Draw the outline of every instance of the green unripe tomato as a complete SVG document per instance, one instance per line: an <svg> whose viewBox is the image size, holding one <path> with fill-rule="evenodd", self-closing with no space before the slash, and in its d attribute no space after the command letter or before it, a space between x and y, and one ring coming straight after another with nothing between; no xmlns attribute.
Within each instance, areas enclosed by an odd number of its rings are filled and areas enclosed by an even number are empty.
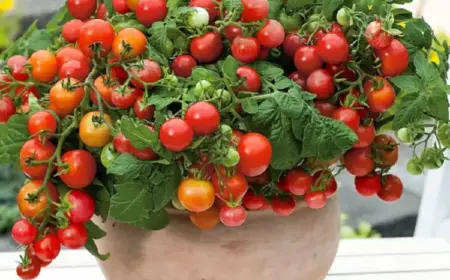
<svg viewBox="0 0 450 280"><path fill-rule="evenodd" d="M292 14L294 15L289 15L283 10L280 14L279 18L279 22L283 25L284 28L287 32L299 30L301 26L301 15L298 13Z"/></svg>
<svg viewBox="0 0 450 280"><path fill-rule="evenodd" d="M419 175L423 174L424 169L420 160L421 159L415 158L413 159L411 159L407 164L407 170L410 174L415 175Z"/></svg>
<svg viewBox="0 0 450 280"><path fill-rule="evenodd" d="M312 14L308 19L309 24L308 22L306 29L309 33L314 33L316 31L319 26L320 22L319 23L320 17L320 15L318 14Z"/></svg>
<svg viewBox="0 0 450 280"><path fill-rule="evenodd" d="M223 89L219 89L214 92L213 96L215 104L219 105L220 106L227 106L231 101L231 95L229 91Z"/></svg>
<svg viewBox="0 0 450 280"><path fill-rule="evenodd" d="M169 75L166 77L167 81L167 83L170 85L175 86L177 85L179 80L178 81L178 77L172 74L170 75Z"/></svg>
<svg viewBox="0 0 450 280"><path fill-rule="evenodd" d="M444 161L444 159L442 159L442 153L436 149L434 148L428 148L423 151L421 158L421 162L424 168L429 170L438 169L443 165Z"/></svg>
<svg viewBox="0 0 450 280"><path fill-rule="evenodd" d="M236 166L239 162L240 158L239 154L235 149L230 147L228 150L226 155L222 162L223 166L228 167L232 167Z"/></svg>
<svg viewBox="0 0 450 280"><path fill-rule="evenodd" d="M199 28L208 25L209 21L209 15L207 10L203 8L199 7L192 8L196 11L191 12L189 16L188 15L188 20L187 22L190 27Z"/></svg>
<svg viewBox="0 0 450 280"><path fill-rule="evenodd" d="M399 141L406 144L411 144L414 140L414 136L413 136L408 128L402 128L398 130L396 134Z"/></svg>
<svg viewBox="0 0 450 280"><path fill-rule="evenodd" d="M201 97L204 95L205 91L207 91L210 89L212 89L212 85L209 81L205 80L200 80L196 85L194 89L194 93L196 97Z"/></svg>
<svg viewBox="0 0 450 280"><path fill-rule="evenodd" d="M113 143L110 143L103 147L101 154L101 161L104 167L107 168L111 165L112 162L116 159L118 155L115 152L113 145Z"/></svg>
<svg viewBox="0 0 450 280"><path fill-rule="evenodd" d="M446 123L442 124L439 125L439 126L437 135L439 140L444 147L446 148L450 148L450 125Z"/></svg>
<svg viewBox="0 0 450 280"><path fill-rule="evenodd" d="M175 209L176 208L178 210L185 210L185 209L182 205L178 198L178 194L179 193L175 192L172 197L171 202Z"/></svg>
<svg viewBox="0 0 450 280"><path fill-rule="evenodd" d="M231 138L232 134L232 128L229 126L225 124L221 124L219 128L222 135L228 138Z"/></svg>
<svg viewBox="0 0 450 280"><path fill-rule="evenodd" d="M351 22L351 17L349 12L346 7L344 7L340 9L337 14L337 21L341 26L345 28L345 27L349 27Z"/></svg>
<svg viewBox="0 0 450 280"><path fill-rule="evenodd" d="M173 54L175 50L175 48L173 42L171 40L167 39L165 43L164 48L162 50L163 54L167 57L171 57Z"/></svg>

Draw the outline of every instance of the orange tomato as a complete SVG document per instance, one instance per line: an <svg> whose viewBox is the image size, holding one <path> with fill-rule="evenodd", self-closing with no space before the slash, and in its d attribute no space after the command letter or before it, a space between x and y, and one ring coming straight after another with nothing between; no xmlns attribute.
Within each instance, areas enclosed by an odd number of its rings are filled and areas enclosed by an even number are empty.
<svg viewBox="0 0 450 280"><path fill-rule="evenodd" d="M44 50L39 50L32 54L28 61L31 65L31 69L32 77L36 80L40 82L47 83L51 81L55 78L58 69L57 64L57 60L54 54L48 51Z"/></svg>
<svg viewBox="0 0 450 280"><path fill-rule="evenodd" d="M108 81L108 79L107 75L103 75L96 78L94 82L94 86L100 94L104 101L110 105L113 105L112 100L112 93L115 89L116 85L114 80L110 80ZM90 96L91 100L93 104L98 105L96 93L92 90L91 89ZM107 81L112 83L107 85Z"/></svg>
<svg viewBox="0 0 450 280"><path fill-rule="evenodd" d="M215 193L213 185L208 181L199 180L188 178L181 182L178 191L178 197L183 207L190 211L195 212L202 212L207 210L213 205L215 198Z"/></svg>
<svg viewBox="0 0 450 280"><path fill-rule="evenodd" d="M146 36L140 30L133 28L125 28L118 33L115 38L113 44L112 49L113 53L116 58L121 59L119 58L128 59L133 58L139 56L144 52L146 48L147 42Z"/></svg>
<svg viewBox="0 0 450 280"><path fill-rule="evenodd" d="M127 0L128 6L131 9L129 10L136 11L137 5L138 5L140 0Z"/></svg>
<svg viewBox="0 0 450 280"><path fill-rule="evenodd" d="M112 124L112 119L108 114L104 114L103 119L99 111L94 111L88 113L84 115L80 122L79 133L80 138L83 143L90 147L94 147L98 148L103 147L111 141L112 137L109 129L105 121L110 125Z"/></svg>
<svg viewBox="0 0 450 280"><path fill-rule="evenodd" d="M219 216L220 214L220 210L216 207L214 205L205 211L197 213L195 212L190 212L189 215L191 221L194 225L203 230L210 230L216 227L218 224L220 220Z"/></svg>
<svg viewBox="0 0 450 280"><path fill-rule="evenodd" d="M19 191L17 195L16 200L19 210L20 214L24 217L30 219L34 218L38 223L44 219L44 213L42 213L48 206L49 208L50 201L48 201L45 191L41 192L38 196L36 194L37 192L43 184L43 180L32 180L25 184ZM53 201L58 202L59 200L57 191L55 187L52 183L47 183L46 189L48 189L50 196ZM51 204L50 208L53 214L55 211L55 206Z"/></svg>

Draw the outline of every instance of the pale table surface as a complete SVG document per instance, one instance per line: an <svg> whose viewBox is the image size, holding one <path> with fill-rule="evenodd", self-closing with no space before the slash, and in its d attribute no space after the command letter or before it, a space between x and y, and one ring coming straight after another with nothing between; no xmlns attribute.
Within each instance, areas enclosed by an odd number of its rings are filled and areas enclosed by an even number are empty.
<svg viewBox="0 0 450 280"><path fill-rule="evenodd" d="M442 239L422 239L402 238L396 239L356 240L342 241L336 260L326 280L450 280L450 243ZM84 251L79 251L63 251L57 260L49 267L44 270L38 279L47 280L105 280L94 258ZM15 273L16 262L19 253L0 253L0 280L17 280Z"/></svg>

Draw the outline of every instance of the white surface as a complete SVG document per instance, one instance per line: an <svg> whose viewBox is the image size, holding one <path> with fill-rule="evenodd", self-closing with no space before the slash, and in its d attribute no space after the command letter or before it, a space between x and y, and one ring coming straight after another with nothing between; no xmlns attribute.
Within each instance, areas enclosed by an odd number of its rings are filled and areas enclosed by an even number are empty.
<svg viewBox="0 0 450 280"><path fill-rule="evenodd" d="M408 238L402 239L350 240L342 241L337 258L326 280L422 280L426 279L439 280L450 280L450 243L442 239L416 239ZM103 280L104 278L94 258L84 251L63 251L57 260L49 267L44 269L39 279L48 280L77 280L81 279L92 280ZM0 280L11 280L18 279L15 275L16 260L18 259L18 253L2 253L0 257Z"/></svg>

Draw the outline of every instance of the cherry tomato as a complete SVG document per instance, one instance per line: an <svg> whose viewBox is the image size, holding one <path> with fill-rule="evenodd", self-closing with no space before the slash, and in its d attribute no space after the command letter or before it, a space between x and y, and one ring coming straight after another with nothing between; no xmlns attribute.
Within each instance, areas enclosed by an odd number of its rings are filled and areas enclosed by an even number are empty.
<svg viewBox="0 0 450 280"><path fill-rule="evenodd" d="M342 7L344 8L339 9L336 16L337 20L337 22L341 25L345 27L349 27L351 22L351 15L347 7Z"/></svg>
<svg viewBox="0 0 450 280"><path fill-rule="evenodd" d="M60 179L69 187L75 189L82 189L86 187L91 184L95 177L97 170L97 164L94 157L88 152L84 150L72 150L62 155L61 159L64 164L68 168L58 167L58 173L62 175L60 175Z"/></svg>
<svg viewBox="0 0 450 280"><path fill-rule="evenodd" d="M109 115L105 113L102 119L100 112L96 111L92 111L83 116L80 122L79 133L80 140L85 144L90 147L100 148L108 144L111 140L111 133L109 128L107 124L112 125L112 120Z"/></svg>
<svg viewBox="0 0 450 280"><path fill-rule="evenodd" d="M203 8L207 10L209 15L209 20L211 23L214 22L218 12L218 8L214 1L212 0L191 0L189 3L189 7L199 7Z"/></svg>
<svg viewBox="0 0 450 280"><path fill-rule="evenodd" d="M344 38L345 38L345 33L341 25L335 22L333 22L330 28L329 33L333 33L338 35Z"/></svg>
<svg viewBox="0 0 450 280"><path fill-rule="evenodd" d="M402 182L399 177L398 177L394 175L386 175L382 180L382 184L381 188L378 193L378 196L383 200L387 202L393 202L398 200L401 198L403 191L403 186Z"/></svg>
<svg viewBox="0 0 450 280"><path fill-rule="evenodd" d="M259 175L263 173L268 167L272 158L272 148L271 144L268 139L264 136L258 133L249 133L243 136L238 146L238 150L240 157L240 161L238 165L238 170L245 175L250 177L254 177Z"/></svg>
<svg viewBox="0 0 450 280"><path fill-rule="evenodd" d="M307 207L311 209L320 209L324 207L326 203L326 198L327 200L325 193L321 191L312 191L314 192L310 192L306 193L304 197Z"/></svg>
<svg viewBox="0 0 450 280"><path fill-rule="evenodd" d="M25 219L19 219L13 226L11 232L12 237L15 241L17 244L25 246L30 244L33 243L36 238L38 234L38 231L36 227L27 220Z"/></svg>
<svg viewBox="0 0 450 280"><path fill-rule="evenodd" d="M147 120L152 119L154 115L155 107L152 105L149 106L145 106L144 99L143 95L142 97L137 98L135 102L134 101L133 109L136 115L139 119Z"/></svg>
<svg viewBox="0 0 450 280"><path fill-rule="evenodd" d="M397 163L398 159L398 145L394 138L388 135L376 135L374 142L376 152L376 156L379 162L377 162L380 167L391 167Z"/></svg>
<svg viewBox="0 0 450 280"><path fill-rule="evenodd" d="M318 53L322 60L330 64L340 64L346 62L348 57L349 51L349 45L346 38L334 33L327 33L317 44Z"/></svg>
<svg viewBox="0 0 450 280"><path fill-rule="evenodd" d="M208 181L199 180L188 178L182 181L179 187L178 192L178 197L183 207L190 211L195 212L203 212L209 209L213 204L215 199L214 192L214 188L212 184Z"/></svg>
<svg viewBox="0 0 450 280"><path fill-rule="evenodd" d="M243 35L242 27L235 25L232 24L227 26L224 29L224 34L227 39L231 42L237 37Z"/></svg>
<svg viewBox="0 0 450 280"><path fill-rule="evenodd" d="M244 22L252 22L266 19L268 17L269 11L269 2L266 0L241 0L241 3L243 7L243 11L241 15L241 21Z"/></svg>
<svg viewBox="0 0 450 280"><path fill-rule="evenodd" d="M186 111L184 119L189 126L193 129L195 135L209 135L216 131L220 123L220 114L218 110L215 106L208 102L204 101L200 101L190 106Z"/></svg>
<svg viewBox="0 0 450 280"><path fill-rule="evenodd" d="M112 93L111 98L112 102L117 108L126 109L130 108L135 103L136 99L137 96L143 92L139 89L137 89L127 86L125 87L117 87Z"/></svg>
<svg viewBox="0 0 450 280"><path fill-rule="evenodd" d="M379 174L375 173L374 175L369 175L362 177L355 177L355 184L357 192L362 196L366 197L370 197L375 195L380 191L381 187L381 178Z"/></svg>
<svg viewBox="0 0 450 280"><path fill-rule="evenodd" d="M360 124L360 117L356 111L354 109L346 107L341 107L334 112L333 117L335 119L341 121L354 131L356 131L358 128Z"/></svg>
<svg viewBox="0 0 450 280"><path fill-rule="evenodd" d="M206 211L200 212L189 212L189 217L192 223L199 228L203 230L210 230L216 227L218 224L220 220L219 216L220 212L219 208L213 205L208 209Z"/></svg>
<svg viewBox="0 0 450 280"><path fill-rule="evenodd" d="M55 211L55 207L51 205L47 197L45 192L41 192L37 197L37 193L43 184L43 180L32 180L25 184L19 191L16 198L16 202L18 206L20 214L25 218L29 219L33 219L37 222L41 222L45 216L44 210L50 205L50 209L52 213ZM58 193L54 185L49 182L46 186L52 200L58 203Z"/></svg>
<svg viewBox="0 0 450 280"><path fill-rule="evenodd" d="M249 66L240 66L237 70L236 75L240 78L244 80L244 85L243 85L239 87L239 91L259 92L261 85L261 80L260 76L256 71L256 70Z"/></svg>
<svg viewBox="0 0 450 280"><path fill-rule="evenodd" d="M55 133L56 131L57 126L57 122L54 116L50 113L46 111L39 111L41 112L37 112L30 117L28 121L28 130L30 135L36 135L40 133L50 134L50 135Z"/></svg>
<svg viewBox="0 0 450 280"><path fill-rule="evenodd" d="M278 184L282 190L287 190L293 194L301 196L305 194L310 188L312 186L313 180L311 175L307 173L301 168L296 168L289 170L285 177L282 178Z"/></svg>
<svg viewBox="0 0 450 280"><path fill-rule="evenodd" d="M63 37L67 42L71 43L75 43L79 38L81 28L84 24L84 22L78 19L74 19L69 21L63 25L61 33Z"/></svg>
<svg viewBox="0 0 450 280"><path fill-rule="evenodd" d="M394 39L388 47L376 51L376 55L380 58L381 62L381 72L383 76L388 77L393 77L401 74L407 70L409 62L409 55L408 51L404 45L398 40Z"/></svg>
<svg viewBox="0 0 450 280"><path fill-rule="evenodd" d="M317 47L313 46L302 46L295 52L294 61L295 65L299 73L304 74L302 75L309 76L313 72L321 68L323 63L323 62L319 55Z"/></svg>
<svg viewBox="0 0 450 280"><path fill-rule="evenodd" d="M146 37L140 30L133 28L125 28L118 32L113 42L112 47L112 52L114 56L118 59L122 58L123 59L129 59L137 57L141 55L146 49L147 41Z"/></svg>
<svg viewBox="0 0 450 280"><path fill-rule="evenodd" d="M208 32L191 40L190 49L191 54L198 62L203 63L211 63L216 61L220 56L222 52L223 48L223 43L220 35L214 32Z"/></svg>
<svg viewBox="0 0 450 280"><path fill-rule="evenodd" d="M81 190L71 190L66 194L64 198L70 206L70 208L65 214L71 223L80 224L90 221L94 214L95 210L95 204L93 198L87 193Z"/></svg>
<svg viewBox="0 0 450 280"><path fill-rule="evenodd" d="M182 151L189 147L193 140L194 135L194 131L190 125L185 121L179 118L175 118L167 121L162 125L159 134L159 138L161 141L162 145L171 151L178 152Z"/></svg>
<svg viewBox="0 0 450 280"><path fill-rule="evenodd" d="M28 75L26 71L26 67L25 66L28 61L27 60L24 56L18 55L14 55L16 56L12 56L6 61L6 65L9 67L10 73L15 80L21 81L25 81L28 79Z"/></svg>
<svg viewBox="0 0 450 280"><path fill-rule="evenodd" d="M350 69L344 64L336 65L331 64L327 64L325 69L327 70L334 75L339 74L337 77L338 78L343 78L349 81L356 81L357 79L357 75Z"/></svg>
<svg viewBox="0 0 450 280"><path fill-rule="evenodd" d="M97 7L97 1L95 0L68 0L67 3L67 7L69 11L69 12L74 18L82 20L86 20L90 18L94 13Z"/></svg>
<svg viewBox="0 0 450 280"><path fill-rule="evenodd" d="M16 112L16 110L13 99L11 97L7 96L1 96L0 99L0 124L2 123L6 123Z"/></svg>
<svg viewBox="0 0 450 280"><path fill-rule="evenodd" d="M322 170L315 173L314 172L313 179L313 184L315 188L319 188L324 190L324 195L325 193L326 198L330 198L336 194L337 190L337 183L331 172L327 170Z"/></svg>
<svg viewBox="0 0 450 280"><path fill-rule="evenodd" d="M131 11L128 5L127 0L114 0L112 1L113 7L117 13L121 14L125 14L130 12Z"/></svg>
<svg viewBox="0 0 450 280"><path fill-rule="evenodd" d="M36 80L40 82L47 83L53 80L57 73L57 62L56 58L54 54L48 51L44 50L39 50L32 54L28 62L31 64L31 71L32 77Z"/></svg>
<svg viewBox="0 0 450 280"><path fill-rule="evenodd" d="M27 246L25 252L26 256L33 262L37 264L42 268L46 267L51 264L51 261L48 261L48 262L40 260L36 255L34 250L33 243Z"/></svg>
<svg viewBox="0 0 450 280"><path fill-rule="evenodd" d="M99 19L93 19L85 23L81 28L79 37L78 42L79 47L85 56L89 57L93 57L94 53L92 47L93 44L97 44L100 48L100 55L105 56L109 53L112 47L115 35L114 30L111 24L103 20Z"/></svg>
<svg viewBox="0 0 450 280"><path fill-rule="evenodd" d="M289 33L284 40L283 45L283 53L289 57L294 57L297 50L301 47L305 45L305 40L295 33Z"/></svg>
<svg viewBox="0 0 450 280"><path fill-rule="evenodd" d="M82 53L80 49L73 47L67 46L69 47L64 47L59 50L56 54L56 59L58 67L59 68L64 64L67 62L74 60L82 62L89 64L89 61L87 57Z"/></svg>
<svg viewBox="0 0 450 280"><path fill-rule="evenodd" d="M356 176L362 177L367 175L372 172L375 166L374 161L372 157L372 151L370 147L365 147L367 148L362 148L352 149L348 151L344 154L344 165L348 172Z"/></svg>
<svg viewBox="0 0 450 280"><path fill-rule="evenodd" d="M59 81L51 88L49 95L50 103L53 107L51 108L58 114L68 114L72 113L75 108L77 108L83 99L84 95L84 90L82 86L79 81L73 78L66 78Z"/></svg>
<svg viewBox="0 0 450 280"><path fill-rule="evenodd" d="M302 74L301 74L297 71L292 73L287 77L292 80L297 84L304 90L306 90L306 83L307 77L306 77Z"/></svg>
<svg viewBox="0 0 450 280"><path fill-rule="evenodd" d="M243 138L245 134L242 132L238 130L233 129L232 131L232 135L230 143L230 145L235 146L233 147L238 147L240 143L242 138Z"/></svg>
<svg viewBox="0 0 450 280"><path fill-rule="evenodd" d="M83 61L72 60L63 64L60 68L58 75L59 79L69 78L73 78L80 81L83 81L88 77L90 69L89 64Z"/></svg>
<svg viewBox="0 0 450 280"><path fill-rule="evenodd" d="M294 213L294 212L296 208L296 202L294 198L292 196L284 197L274 196L271 202L271 204L272 208L275 213L280 216L289 216Z"/></svg>
<svg viewBox="0 0 450 280"><path fill-rule="evenodd" d="M387 79L380 77L376 77L375 80L369 80L364 83L364 90L367 95L367 103L369 106L370 111L378 113L382 113L388 109L394 104L396 96L394 89Z"/></svg>
<svg viewBox="0 0 450 280"><path fill-rule="evenodd" d="M140 0L127 0L127 3L130 10L135 11L136 11L137 7L138 4Z"/></svg>
<svg viewBox="0 0 450 280"><path fill-rule="evenodd" d="M317 101L314 101L314 106L315 104L316 109L318 109L321 115L331 118L333 118L333 116L335 112L338 108L337 105L333 104L328 101L315 100Z"/></svg>
<svg viewBox="0 0 450 280"><path fill-rule="evenodd" d="M52 234L48 234L41 239L36 241L33 245L35 252L36 256L41 260L46 261L51 261L55 259L59 254L61 249L61 245L60 242L56 236Z"/></svg>
<svg viewBox="0 0 450 280"><path fill-rule="evenodd" d="M37 139L34 138L27 141L22 147L20 151L20 164L21 168L25 175L32 179L44 179L46 173L49 166L48 163L34 164L33 161L45 161L50 159L53 155L56 149L54 145L50 141L46 141L43 143Z"/></svg>
<svg viewBox="0 0 450 280"><path fill-rule="evenodd" d="M370 22L365 31L365 35L366 39L370 45L376 49L382 49L388 47L391 43L393 39L393 36L387 32L383 30L383 26L381 21L379 20L375 20L377 21Z"/></svg>
<svg viewBox="0 0 450 280"><path fill-rule="evenodd" d="M159 21L163 21L168 13L168 9L167 5L166 0L140 0L137 5L136 10L136 16L138 21L144 25L148 27L152 26L153 23Z"/></svg>
<svg viewBox="0 0 450 280"><path fill-rule="evenodd" d="M114 82L109 79L106 75L104 75L96 78L94 82L94 86L100 94L102 98L107 104L112 105L113 105L112 98L112 92L113 92L115 88L114 86ZM94 104L98 105L97 94L93 91L91 91L90 96L91 100Z"/></svg>
<svg viewBox="0 0 450 280"><path fill-rule="evenodd" d="M412 158L414 159L409 160L407 164L407 170L410 174L415 175L419 175L423 174L424 170L424 166L421 159L417 158Z"/></svg>
<svg viewBox="0 0 450 280"><path fill-rule="evenodd" d="M134 86L144 89L145 87L143 83L154 83L161 79L162 75L162 71L160 66L154 61L149 59L144 59L142 68L138 67L133 67L131 68L131 72L133 75L134 79L131 81Z"/></svg>
<svg viewBox="0 0 450 280"><path fill-rule="evenodd" d="M172 63L171 68L174 74L179 77L188 78L192 73L193 68L197 66L197 63L193 57L189 55L181 55L177 57L176 57Z"/></svg>
<svg viewBox="0 0 450 280"><path fill-rule="evenodd" d="M271 19L267 20L264 26L256 33L256 37L260 44L265 47L268 48L276 48L282 45L284 41L285 37L285 32L283 27L279 22L275 20Z"/></svg>
<svg viewBox="0 0 450 280"><path fill-rule="evenodd" d="M333 76L325 69L318 69L309 75L306 84L307 90L312 93L316 95L318 99L327 99L331 97L335 91L335 88Z"/></svg>
<svg viewBox="0 0 450 280"><path fill-rule="evenodd" d="M108 13L106 5L103 3L101 4L100 4L98 8L96 13L96 17L99 19L106 20L108 16Z"/></svg>
<svg viewBox="0 0 450 280"><path fill-rule="evenodd" d="M62 245L69 249L79 249L84 246L87 242L88 238L88 233L85 227L81 224L73 224L73 223L63 229L58 229L57 234L57 236Z"/></svg>
<svg viewBox="0 0 450 280"><path fill-rule="evenodd" d="M367 147L371 145L375 138L375 134L376 134L375 128L373 124L367 125L369 126L359 125L356 131L355 131L358 137L358 141L352 146L355 148L363 148Z"/></svg>
<svg viewBox="0 0 450 280"><path fill-rule="evenodd" d="M121 131L114 139L113 141L114 147L118 153L123 154L132 153L134 148L131 144L130 140L125 137Z"/></svg>
<svg viewBox="0 0 450 280"><path fill-rule="evenodd" d="M265 197L262 195L258 195L256 194L252 191L248 191L245 195L242 201L242 202L246 209L251 210L258 210L262 208L264 206L265 202Z"/></svg>
<svg viewBox="0 0 450 280"><path fill-rule="evenodd" d="M250 37L238 36L233 41L231 45L231 50L233 57L240 61L244 63L251 63L258 59L260 51L260 44L258 40L254 37Z"/></svg>
<svg viewBox="0 0 450 280"><path fill-rule="evenodd" d="M238 172L231 176L227 176L227 175L224 169L220 169L220 177L216 172L212 177L211 181L214 188L216 196L220 198L225 201L240 202L246 193L248 189L248 183L246 179L242 174Z"/></svg>
<svg viewBox="0 0 450 280"><path fill-rule="evenodd" d="M226 205L220 209L220 219L222 223L226 226L231 227L238 227L242 225L245 221L247 217L247 213L244 207L243 206L239 206L232 208Z"/></svg>
<svg viewBox="0 0 450 280"><path fill-rule="evenodd" d="M41 270L41 266L39 261L37 260L39 259L31 259L31 262L23 265L19 265L16 269L16 272L19 277L24 280L28 280L35 279L39 276Z"/></svg>

